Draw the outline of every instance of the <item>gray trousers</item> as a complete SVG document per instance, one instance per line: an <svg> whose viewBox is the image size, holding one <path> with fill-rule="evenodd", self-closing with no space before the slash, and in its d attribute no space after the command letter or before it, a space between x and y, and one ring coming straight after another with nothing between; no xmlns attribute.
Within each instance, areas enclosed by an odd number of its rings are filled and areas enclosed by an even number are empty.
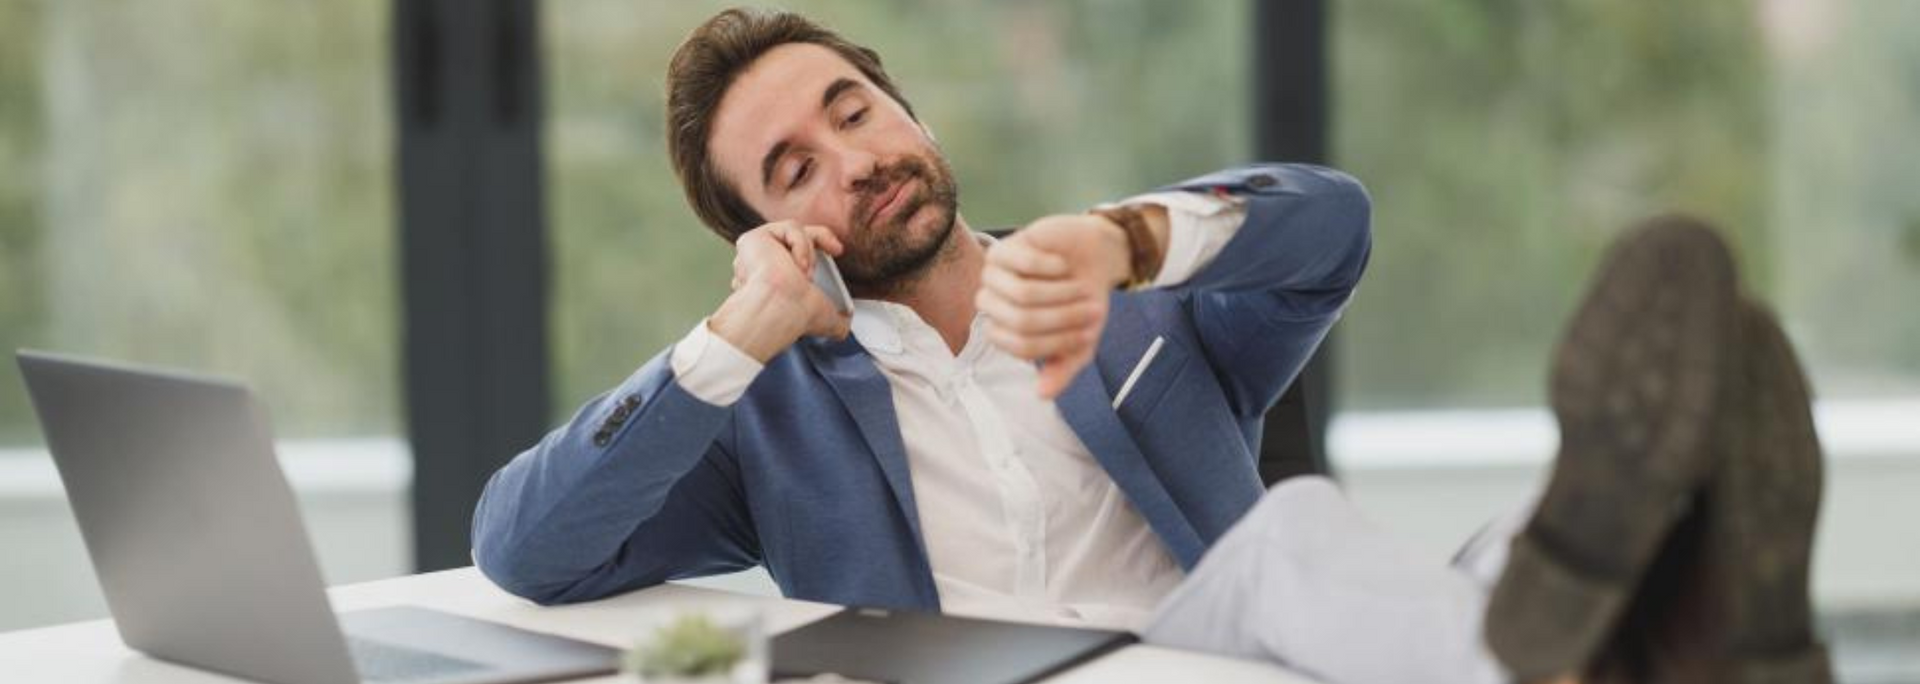
<svg viewBox="0 0 1920 684"><path fill-rule="evenodd" d="M1526 522L1526 510L1496 520L1466 544L1450 564L1439 563L1404 546L1359 514L1354 505L1326 478L1300 476L1278 484L1210 550L1182 584L1163 602L1141 637L1149 643L1276 662L1334 684L1393 684L1406 682L1480 684L1504 683L1510 678L1483 644L1482 621L1489 594L1505 562L1510 540Z"/></svg>

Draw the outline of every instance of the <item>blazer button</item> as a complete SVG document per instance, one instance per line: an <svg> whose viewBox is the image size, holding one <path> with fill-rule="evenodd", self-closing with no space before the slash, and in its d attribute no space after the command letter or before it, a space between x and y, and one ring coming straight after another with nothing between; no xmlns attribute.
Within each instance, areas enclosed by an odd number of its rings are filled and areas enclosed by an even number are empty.
<svg viewBox="0 0 1920 684"><path fill-rule="evenodd" d="M611 432L605 429L603 429L593 434L593 442L595 446L602 447L607 446L611 438Z"/></svg>
<svg viewBox="0 0 1920 684"><path fill-rule="evenodd" d="M629 395L622 400L622 405L630 409L638 408L640 401L636 396Z"/></svg>
<svg viewBox="0 0 1920 684"><path fill-rule="evenodd" d="M1267 174L1260 174L1249 177L1246 182L1249 187L1256 189L1262 189L1270 187L1276 184L1277 180L1272 176Z"/></svg>
<svg viewBox="0 0 1920 684"><path fill-rule="evenodd" d="M628 405L623 404L616 407L611 416L611 422L615 424L623 423L629 417L631 410Z"/></svg>

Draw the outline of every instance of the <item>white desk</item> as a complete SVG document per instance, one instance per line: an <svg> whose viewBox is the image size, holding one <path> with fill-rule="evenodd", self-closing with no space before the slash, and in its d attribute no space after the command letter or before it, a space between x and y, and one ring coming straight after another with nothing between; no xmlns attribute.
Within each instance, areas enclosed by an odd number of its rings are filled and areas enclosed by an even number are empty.
<svg viewBox="0 0 1920 684"><path fill-rule="evenodd" d="M658 587L591 603L551 608L540 607L502 592L470 568L336 587L329 591L335 608L342 611L402 604L422 606L623 648L644 632L646 616L668 613L675 609L722 603L754 602L764 606L771 630L776 634L824 617L834 610L833 606L672 585ZM192 684L234 682L230 678L156 660L126 648L109 619L0 634L0 678L8 682L78 684L134 683L153 684ZM1310 680L1272 665L1135 644L1046 680L1049 684L1165 682L1312 684ZM610 676L578 681L611 684L628 680Z"/></svg>

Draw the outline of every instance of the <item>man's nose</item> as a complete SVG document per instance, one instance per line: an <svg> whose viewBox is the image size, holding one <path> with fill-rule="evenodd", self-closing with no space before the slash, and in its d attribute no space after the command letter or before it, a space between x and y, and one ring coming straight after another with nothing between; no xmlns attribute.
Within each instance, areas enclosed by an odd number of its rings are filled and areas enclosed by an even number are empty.
<svg viewBox="0 0 1920 684"><path fill-rule="evenodd" d="M862 149L847 147L839 152L839 165L841 172L843 188L851 192L861 191L863 184L877 174L877 156Z"/></svg>

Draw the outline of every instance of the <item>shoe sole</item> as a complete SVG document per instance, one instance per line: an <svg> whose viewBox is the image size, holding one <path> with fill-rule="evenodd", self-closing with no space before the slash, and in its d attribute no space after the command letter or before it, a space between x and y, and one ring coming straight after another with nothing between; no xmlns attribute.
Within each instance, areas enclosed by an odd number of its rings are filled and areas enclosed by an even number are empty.
<svg viewBox="0 0 1920 684"><path fill-rule="evenodd" d="M1509 560L1489 602L1485 631L1489 647L1519 682L1583 672L1606 639L1667 534L1688 508L1715 460L1708 443L1734 328L1735 272L1725 245L1705 224L1682 217L1663 217L1646 222L1620 240L1608 254L1554 355L1549 397L1561 430L1561 444L1549 485L1525 531L1514 539Z"/></svg>

